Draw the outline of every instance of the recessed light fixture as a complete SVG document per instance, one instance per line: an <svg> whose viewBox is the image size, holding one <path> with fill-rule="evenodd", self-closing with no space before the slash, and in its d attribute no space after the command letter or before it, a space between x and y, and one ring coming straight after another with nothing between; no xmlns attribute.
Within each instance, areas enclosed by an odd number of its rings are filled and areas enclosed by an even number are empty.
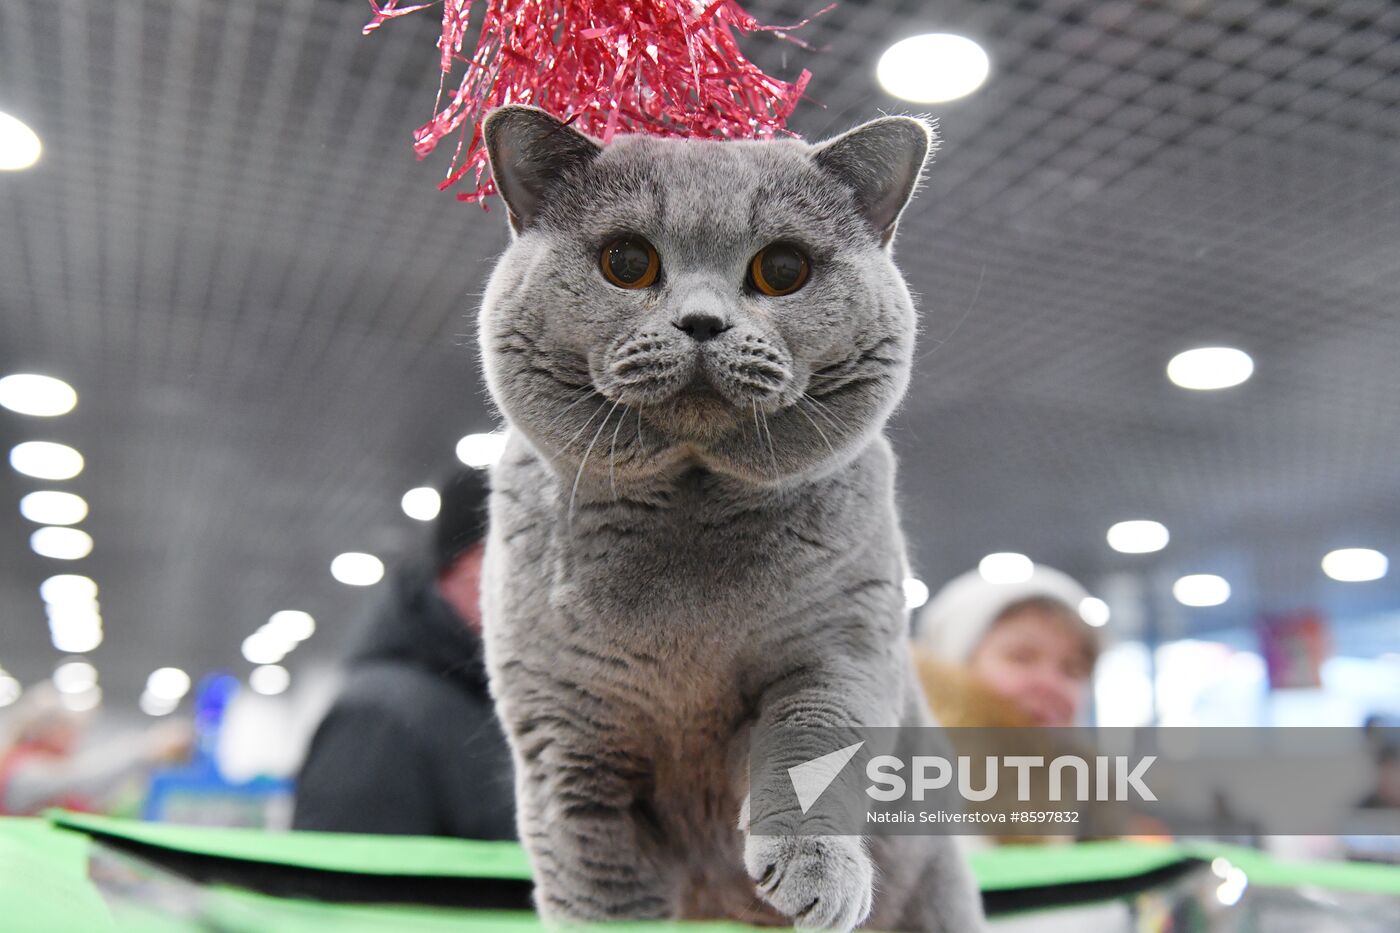
<svg viewBox="0 0 1400 933"><path fill-rule="evenodd" d="M13 704L22 694L22 687L18 680L8 674L0 674L0 708Z"/></svg>
<svg viewBox="0 0 1400 933"><path fill-rule="evenodd" d="M275 664L270 664L257 667L249 675L249 686L257 693L270 696L280 694L286 691L290 683L290 675L286 668Z"/></svg>
<svg viewBox="0 0 1400 933"><path fill-rule="evenodd" d="M976 90L984 83L989 73L990 65L986 52L975 42L965 37L948 33L932 33L909 37L894 44L880 57L876 71L877 79L884 90L893 96L916 103L941 103L964 97Z"/></svg>
<svg viewBox="0 0 1400 933"><path fill-rule="evenodd" d="M73 574L60 574L48 578L41 583L39 590L42 599L47 603L54 605L73 603L90 603L95 601L98 594L97 584L89 577Z"/></svg>
<svg viewBox="0 0 1400 933"><path fill-rule="evenodd" d="M144 714L157 717L167 715L178 708L179 700L165 698L154 695L147 690L142 693L139 700L139 707Z"/></svg>
<svg viewBox="0 0 1400 933"><path fill-rule="evenodd" d="M244 639L241 648L244 658L251 663L256 664L278 663L296 644L281 639L264 629L261 629Z"/></svg>
<svg viewBox="0 0 1400 933"><path fill-rule="evenodd" d="M71 660L60 664L55 670L52 677L55 688L62 693L81 693L91 688L97 684L98 678L97 672L93 665L88 662L80 660Z"/></svg>
<svg viewBox="0 0 1400 933"><path fill-rule="evenodd" d="M94 650L102 644L103 636L100 619L95 617L68 618L51 618L50 623L51 640L55 649L66 654L83 654Z"/></svg>
<svg viewBox="0 0 1400 933"><path fill-rule="evenodd" d="M1081 618L1089 625L1095 627L1102 627L1110 620L1111 614L1108 604L1101 599L1090 596L1081 600L1078 609Z"/></svg>
<svg viewBox="0 0 1400 933"><path fill-rule="evenodd" d="M82 455L72 447L58 443L43 441L29 441L20 443L11 449L9 459L12 467L18 472L38 479L55 480L67 480L77 475L83 470L84 462Z"/></svg>
<svg viewBox="0 0 1400 933"><path fill-rule="evenodd" d="M980 576L987 582L994 584L1011 584L1024 582L1030 579L1034 571L1034 564L1026 555L1014 552L998 552L986 555L979 563L978 568Z"/></svg>
<svg viewBox="0 0 1400 933"><path fill-rule="evenodd" d="M920 579L913 577L907 577L902 585L905 598L906 610L913 610L919 608L925 604L929 598L930 592L928 586Z"/></svg>
<svg viewBox="0 0 1400 933"><path fill-rule="evenodd" d="M368 586L379 582L384 575L384 565L378 558L371 554L359 552L347 552L339 555L332 561L330 568L332 576L341 583L356 586Z"/></svg>
<svg viewBox="0 0 1400 933"><path fill-rule="evenodd" d="M77 560L88 556L93 548L93 541L90 535L79 529L63 527L42 527L30 535L30 548L40 556L62 560Z"/></svg>
<svg viewBox="0 0 1400 933"><path fill-rule="evenodd" d="M401 507L404 513L409 517L419 521L431 521L438 516L441 506L441 497L437 490L430 487L417 487L406 492L401 499Z"/></svg>
<svg viewBox="0 0 1400 933"><path fill-rule="evenodd" d="M1386 555L1376 550L1363 548L1347 548L1330 551L1322 560L1321 565L1325 574L1332 579L1341 582L1368 582L1383 578L1388 573L1388 559Z"/></svg>
<svg viewBox="0 0 1400 933"><path fill-rule="evenodd" d="M22 121L8 113L0 112L0 170L11 171L26 169L37 163L42 153L42 144L36 132Z"/></svg>
<svg viewBox="0 0 1400 933"><path fill-rule="evenodd" d="M1197 348L1179 353L1170 360L1166 369L1169 380L1180 387L1193 390L1217 390L1239 385L1250 378L1254 369L1253 359L1244 351L1231 347L1216 346Z"/></svg>
<svg viewBox="0 0 1400 933"><path fill-rule="evenodd" d="M487 468L496 462L504 451L506 436L501 432L471 434L462 438L456 446L456 455L463 464L477 468Z"/></svg>
<svg viewBox="0 0 1400 933"><path fill-rule="evenodd" d="M30 492L20 500L19 507L20 512L27 520L46 525L71 525L82 521L88 515L88 505L82 497L72 493L48 490Z"/></svg>
<svg viewBox="0 0 1400 933"><path fill-rule="evenodd" d="M185 671L174 667L163 667L152 672L148 679L145 692L154 697L168 701L177 701L184 697L191 687L191 679Z"/></svg>
<svg viewBox="0 0 1400 933"><path fill-rule="evenodd" d="M1170 536L1167 528L1161 523L1150 520L1129 520L1116 523L1109 528L1107 534L1107 541L1110 547L1119 552L1133 554L1154 552L1163 549L1169 541Z"/></svg>
<svg viewBox="0 0 1400 933"><path fill-rule="evenodd" d="M77 393L68 383L56 378L39 374L21 373L0 378L0 406L20 414L43 417L57 416L70 412L77 404Z"/></svg>
<svg viewBox="0 0 1400 933"><path fill-rule="evenodd" d="M292 643L298 643L310 637L315 632L315 620L309 613L299 610L280 610L272 615L262 628L281 641Z"/></svg>
<svg viewBox="0 0 1400 933"><path fill-rule="evenodd" d="M96 600L85 603L80 602L58 603L46 604L45 611L51 626L88 625L101 626L100 608Z"/></svg>
<svg viewBox="0 0 1400 933"><path fill-rule="evenodd" d="M1231 596L1231 588L1227 580L1217 575L1204 574L1182 576L1173 585L1172 592L1177 601L1188 607L1210 607L1224 604Z"/></svg>
<svg viewBox="0 0 1400 933"><path fill-rule="evenodd" d="M69 693L61 694L60 701L65 708L73 712L86 712L96 708L102 702L102 689L98 686L94 686L89 689L80 693Z"/></svg>

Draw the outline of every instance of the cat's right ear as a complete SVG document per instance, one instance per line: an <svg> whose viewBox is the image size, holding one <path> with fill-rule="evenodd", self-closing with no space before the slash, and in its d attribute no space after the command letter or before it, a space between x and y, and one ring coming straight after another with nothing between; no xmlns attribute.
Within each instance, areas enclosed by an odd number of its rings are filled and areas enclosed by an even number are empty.
<svg viewBox="0 0 1400 933"><path fill-rule="evenodd" d="M599 145L584 135L541 109L520 104L495 109L485 117L483 132L493 177L507 208L512 228L518 233L525 232L537 219L548 188L577 169L586 165L602 151Z"/></svg>
<svg viewBox="0 0 1400 933"><path fill-rule="evenodd" d="M874 120L815 147L813 157L816 163L847 186L851 191L857 209L881 243L887 246L892 241L898 219L913 194L930 153L936 148L937 140L933 124L928 121L908 116L890 116Z"/></svg>

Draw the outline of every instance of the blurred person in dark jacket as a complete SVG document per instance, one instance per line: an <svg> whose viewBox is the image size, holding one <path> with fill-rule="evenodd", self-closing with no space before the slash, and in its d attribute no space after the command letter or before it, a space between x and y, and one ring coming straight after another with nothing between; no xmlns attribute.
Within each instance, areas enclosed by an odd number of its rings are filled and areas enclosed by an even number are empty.
<svg viewBox="0 0 1400 933"><path fill-rule="evenodd" d="M306 830L502 839L514 838L513 785L509 752L489 697L480 636L479 582L486 527L487 484L485 471L469 470L458 474L442 492L442 507L434 527L433 567L413 568L395 575L386 598L373 614L349 660L341 693L317 730L299 776L293 827Z"/></svg>

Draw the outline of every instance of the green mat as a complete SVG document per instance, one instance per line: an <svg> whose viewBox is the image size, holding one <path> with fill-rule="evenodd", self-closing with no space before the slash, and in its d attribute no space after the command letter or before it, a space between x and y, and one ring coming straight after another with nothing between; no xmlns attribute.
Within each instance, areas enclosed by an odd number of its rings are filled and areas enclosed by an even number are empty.
<svg viewBox="0 0 1400 933"><path fill-rule="evenodd" d="M324 870L396 876L475 877L528 881L531 873L524 852L517 843L406 836L370 836L338 833L280 832L226 828L193 827L126 820L53 810L48 817L56 826L111 836L188 853Z"/></svg>
<svg viewBox="0 0 1400 933"><path fill-rule="evenodd" d="M162 847L176 852L308 869L371 875L502 880L516 883L529 879L528 862L517 844L414 837L386 837L205 828L155 824L55 811L45 819L0 819L0 927L34 933L139 929L156 933L190 930L199 924L135 901L110 907L87 877L93 835ZM1253 885L1323 888L1400 896L1400 868L1356 863L1279 861L1252 849L1201 843L1161 844L1115 841L1048 847L1002 847L973 854L973 869L984 892L992 893L1132 879L1193 860L1223 856L1245 871ZM536 931L540 928L531 914L406 906L334 904L276 898L220 886L200 886L172 878L171 885L187 888L198 903L198 922L250 933L298 933L309 930L366 931ZM735 933L746 928L733 924L687 924L689 933ZM623 924L609 928L638 931L676 930L671 924Z"/></svg>

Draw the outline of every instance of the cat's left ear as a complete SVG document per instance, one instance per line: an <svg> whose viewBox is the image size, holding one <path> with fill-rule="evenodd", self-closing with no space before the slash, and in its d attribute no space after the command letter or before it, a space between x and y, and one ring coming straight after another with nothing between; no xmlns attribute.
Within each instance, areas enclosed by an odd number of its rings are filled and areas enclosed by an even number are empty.
<svg viewBox="0 0 1400 933"><path fill-rule="evenodd" d="M587 164L601 152L600 145L540 108L513 104L494 110L484 119L483 132L495 184L507 206L511 225L517 233L524 232L536 219L549 188Z"/></svg>
<svg viewBox="0 0 1400 933"><path fill-rule="evenodd" d="M892 241L899 216L914 192L929 154L936 146L936 135L931 123L907 115L876 119L817 146L812 157L817 164L851 189L858 209L882 244Z"/></svg>

